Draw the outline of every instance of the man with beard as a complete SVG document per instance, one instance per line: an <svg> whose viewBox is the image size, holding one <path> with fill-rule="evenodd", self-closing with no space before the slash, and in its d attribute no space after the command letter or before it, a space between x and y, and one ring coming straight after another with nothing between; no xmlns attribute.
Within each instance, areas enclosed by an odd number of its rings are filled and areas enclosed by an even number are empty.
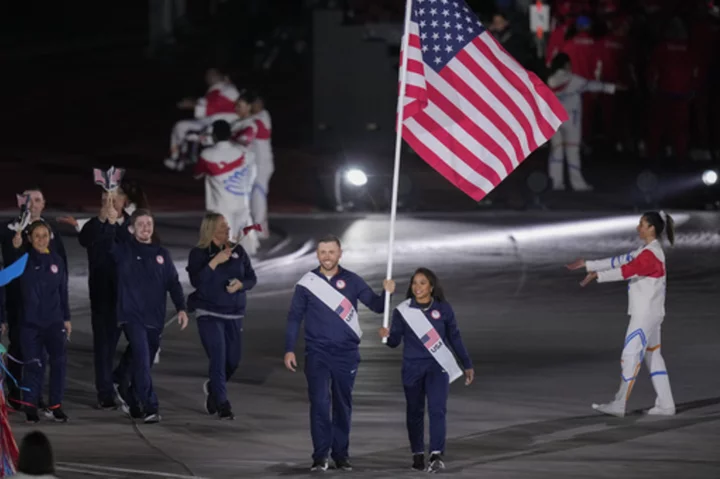
<svg viewBox="0 0 720 479"><path fill-rule="evenodd" d="M297 366L294 349L301 323L305 318L305 333L306 351L305 372L309 389L311 433L314 449L312 471L328 470L328 456L331 452L336 468L348 471L352 469L348 454L352 404L352 392L360 358L358 347L362 336L356 309L358 300L376 313L384 312L384 299L382 294L375 294L365 281L356 274L338 265L342 254L340 239L331 235L321 239L316 250L320 266L304 275L297 284L288 316L284 362L287 369L294 372ZM384 290L392 294L396 288L393 280L383 280Z"/></svg>

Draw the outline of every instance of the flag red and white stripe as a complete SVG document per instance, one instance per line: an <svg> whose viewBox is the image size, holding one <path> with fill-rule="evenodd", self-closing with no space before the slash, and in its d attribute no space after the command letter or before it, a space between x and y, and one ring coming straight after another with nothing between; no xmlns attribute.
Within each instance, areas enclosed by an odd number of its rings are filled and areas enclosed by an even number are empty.
<svg viewBox="0 0 720 479"><path fill-rule="evenodd" d="M477 201L486 196L535 150L550 139L567 118L567 114L555 95L536 75L526 70L508 54L483 26L462 0L413 0L411 17L404 30L409 33L406 87L404 103L402 137L422 158L452 183Z"/></svg>

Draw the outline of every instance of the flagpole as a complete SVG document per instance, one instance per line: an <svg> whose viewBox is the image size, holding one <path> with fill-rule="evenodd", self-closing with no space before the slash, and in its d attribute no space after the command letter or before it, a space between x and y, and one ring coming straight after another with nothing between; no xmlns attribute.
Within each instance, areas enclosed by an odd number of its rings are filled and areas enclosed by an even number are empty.
<svg viewBox="0 0 720 479"><path fill-rule="evenodd" d="M406 89L409 42L409 27L412 9L412 0L406 0L406 7L404 23L404 33L401 50L402 58L402 63L400 69L400 89L397 109L395 154L390 219L387 270L386 279L392 279L392 269L397 207L397 201L399 182L399 175L402 140L402 133L404 109L404 104ZM390 294L385 291L385 298L383 318L383 328L389 328L390 302ZM387 344L387 338L383 338L382 342Z"/></svg>

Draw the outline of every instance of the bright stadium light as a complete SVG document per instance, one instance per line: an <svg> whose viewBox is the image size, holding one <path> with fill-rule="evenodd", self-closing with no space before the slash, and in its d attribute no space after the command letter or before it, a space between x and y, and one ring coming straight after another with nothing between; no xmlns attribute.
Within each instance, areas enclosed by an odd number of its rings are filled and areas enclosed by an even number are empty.
<svg viewBox="0 0 720 479"><path fill-rule="evenodd" d="M357 187L361 187L367 184L368 180L367 176L362 170L354 168L356 169L351 169L347 171L345 175L346 181L352 185Z"/></svg>
<svg viewBox="0 0 720 479"><path fill-rule="evenodd" d="M702 175L702 179L703 183L707 186L712 186L716 184L718 180L718 174L716 171L712 170L706 170Z"/></svg>

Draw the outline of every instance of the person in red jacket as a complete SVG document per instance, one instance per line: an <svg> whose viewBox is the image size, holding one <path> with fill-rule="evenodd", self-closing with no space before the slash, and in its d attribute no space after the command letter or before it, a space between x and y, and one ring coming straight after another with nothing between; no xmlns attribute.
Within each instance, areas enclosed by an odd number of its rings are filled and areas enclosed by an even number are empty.
<svg viewBox="0 0 720 479"><path fill-rule="evenodd" d="M568 31L575 21L574 17L570 14L571 8L571 2L566 0L557 5L557 11L554 16L552 30L548 38L545 55L546 65L549 69L556 54L560 53L565 44Z"/></svg>
<svg viewBox="0 0 720 479"><path fill-rule="evenodd" d="M679 159L687 158L689 127L689 109L696 85L697 63L690 50L688 39L687 28L679 18L675 17L665 31L665 40L656 46L651 55L647 73L647 82L651 97L648 144L647 153L652 160L658 158L663 136L668 135L671 140L674 156Z"/></svg>
<svg viewBox="0 0 720 479"><path fill-rule="evenodd" d="M591 33L591 20L586 16L579 16L576 21L577 34L568 40L561 50L569 56L573 69L573 73L588 81L595 81L599 79L600 73L600 53L599 44L593 37ZM583 138L589 138L598 100L598 94L588 92L583 94Z"/></svg>
<svg viewBox="0 0 720 479"><path fill-rule="evenodd" d="M634 67L635 52L628 34L630 26L629 18L622 16L618 16L610 20L609 24L611 32L600 41L601 82L619 84L629 88L635 88L636 74ZM619 152L630 145L632 128L632 93L626 90L614 95L605 95L600 98L603 121L604 131Z"/></svg>

